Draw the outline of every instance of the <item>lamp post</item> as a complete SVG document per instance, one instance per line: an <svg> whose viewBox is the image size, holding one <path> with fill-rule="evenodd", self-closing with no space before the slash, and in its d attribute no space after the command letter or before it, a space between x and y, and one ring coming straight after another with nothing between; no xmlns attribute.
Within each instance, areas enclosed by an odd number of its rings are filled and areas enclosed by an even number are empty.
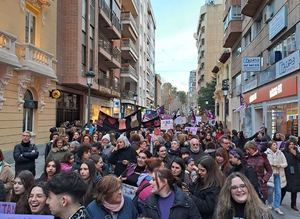
<svg viewBox="0 0 300 219"><path fill-rule="evenodd" d="M227 100L228 90L223 90L224 102L224 126L226 129L227 124L226 126L226 104Z"/></svg>
<svg viewBox="0 0 300 219"><path fill-rule="evenodd" d="M89 128L91 124L90 123L90 114L91 102L90 98L91 100L91 88L93 84L93 78L95 77L95 73L92 71L88 71L87 73L86 71L85 77L86 75L86 80L88 88L88 106L87 111L88 109L87 124Z"/></svg>

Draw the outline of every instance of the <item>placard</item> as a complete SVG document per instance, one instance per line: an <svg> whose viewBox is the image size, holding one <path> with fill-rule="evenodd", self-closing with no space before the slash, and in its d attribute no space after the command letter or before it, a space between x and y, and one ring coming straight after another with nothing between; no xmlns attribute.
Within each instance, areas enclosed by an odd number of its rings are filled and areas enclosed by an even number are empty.
<svg viewBox="0 0 300 219"><path fill-rule="evenodd" d="M192 135L196 135L197 133L198 128L196 127L185 127L185 130L192 133Z"/></svg>
<svg viewBox="0 0 300 219"><path fill-rule="evenodd" d="M1 212L0 217L2 219L54 219L54 216L50 215L36 215L14 214L2 214Z"/></svg>
<svg viewBox="0 0 300 219"><path fill-rule="evenodd" d="M186 117L182 116L180 116L176 118L174 122L175 122L176 125L180 125L188 123L187 122L187 121Z"/></svg>
<svg viewBox="0 0 300 219"><path fill-rule="evenodd" d="M171 119L167 119L169 120L161 120L161 130L166 130L173 129L173 120Z"/></svg>
<svg viewBox="0 0 300 219"><path fill-rule="evenodd" d="M131 199L133 199L135 195L138 188L124 183L122 183L122 187L123 195L130 198Z"/></svg>
<svg viewBox="0 0 300 219"><path fill-rule="evenodd" d="M7 214L15 214L16 203L12 202L0 202L0 213Z"/></svg>

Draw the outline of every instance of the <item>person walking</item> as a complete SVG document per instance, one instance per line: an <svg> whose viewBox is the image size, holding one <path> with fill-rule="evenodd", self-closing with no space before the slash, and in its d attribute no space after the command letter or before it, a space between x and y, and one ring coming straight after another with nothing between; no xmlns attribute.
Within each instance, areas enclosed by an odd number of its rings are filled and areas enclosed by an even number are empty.
<svg viewBox="0 0 300 219"><path fill-rule="evenodd" d="M20 144L15 145L13 153L13 155L15 162L15 174L17 175L20 171L24 170L28 170L32 172L32 173L35 177L36 171L35 160L39 157L39 152L35 144L31 143L30 139L32 134L28 131L24 131L22 135L22 140Z"/></svg>

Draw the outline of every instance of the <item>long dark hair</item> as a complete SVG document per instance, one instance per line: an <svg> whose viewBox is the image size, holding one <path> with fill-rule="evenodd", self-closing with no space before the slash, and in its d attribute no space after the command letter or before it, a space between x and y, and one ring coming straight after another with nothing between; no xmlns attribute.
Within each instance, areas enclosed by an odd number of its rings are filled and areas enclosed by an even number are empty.
<svg viewBox="0 0 300 219"><path fill-rule="evenodd" d="M41 188L45 196L48 197L48 191L46 186L46 182L39 182L37 183L33 186L32 187L29 192L28 203L29 201L30 196L32 189L33 191L33 188L37 187ZM42 215L51 215L51 213L48 205L46 203L44 207L39 214Z"/></svg>
<svg viewBox="0 0 300 219"><path fill-rule="evenodd" d="M15 178L19 178L21 181L23 185L25 190L23 194L17 195L13 189L12 193L12 197L11 201L14 202L16 202L16 214L28 214L30 213L30 209L28 203L28 199L29 193L31 189L34 184L34 177L32 173L28 170L24 170L20 172L19 172Z"/></svg>
<svg viewBox="0 0 300 219"><path fill-rule="evenodd" d="M47 167L50 162L54 162L55 164L55 166L56 170L54 175L60 173L60 165L59 161L58 161L54 159L50 159L46 160L44 168L44 174L46 181L48 177L48 175L46 171Z"/></svg>
<svg viewBox="0 0 300 219"><path fill-rule="evenodd" d="M86 206L92 201L95 195L94 186L95 188L96 182L96 170L95 165L93 160L88 160L83 162L79 165L86 164L88 166L89 172L90 177L88 181L86 181L87 187L88 185L85 195L83 197L83 204Z"/></svg>
<svg viewBox="0 0 300 219"><path fill-rule="evenodd" d="M204 178L200 177L198 177L198 182L201 186L201 189L205 189L213 186L222 187L225 180L225 178L223 174L218 167L217 164L213 158L209 155L204 155L200 160L198 164L205 168L207 172L206 176Z"/></svg>
<svg viewBox="0 0 300 219"><path fill-rule="evenodd" d="M164 168L162 169L156 169L154 172L154 174L155 178L159 178L161 180L167 180L167 182L170 188L173 189L175 184L179 185L177 180L173 175L170 169ZM159 184L158 180L155 180L156 183L158 188L160 187Z"/></svg>
<svg viewBox="0 0 300 219"><path fill-rule="evenodd" d="M183 159L179 157L175 157L173 161L171 162L170 169L171 169L173 163L177 163L181 168L181 172L179 176L177 176L180 180L182 182L184 182L185 170L185 164ZM176 176L174 177L176 178Z"/></svg>

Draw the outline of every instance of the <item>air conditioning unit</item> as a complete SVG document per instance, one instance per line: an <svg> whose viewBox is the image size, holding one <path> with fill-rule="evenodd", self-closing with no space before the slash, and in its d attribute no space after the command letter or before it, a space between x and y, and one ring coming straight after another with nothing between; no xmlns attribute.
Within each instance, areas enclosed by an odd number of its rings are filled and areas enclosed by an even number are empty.
<svg viewBox="0 0 300 219"><path fill-rule="evenodd" d="M265 23L268 23L271 19L273 15L273 9L271 5L267 5L265 9L264 19Z"/></svg>

